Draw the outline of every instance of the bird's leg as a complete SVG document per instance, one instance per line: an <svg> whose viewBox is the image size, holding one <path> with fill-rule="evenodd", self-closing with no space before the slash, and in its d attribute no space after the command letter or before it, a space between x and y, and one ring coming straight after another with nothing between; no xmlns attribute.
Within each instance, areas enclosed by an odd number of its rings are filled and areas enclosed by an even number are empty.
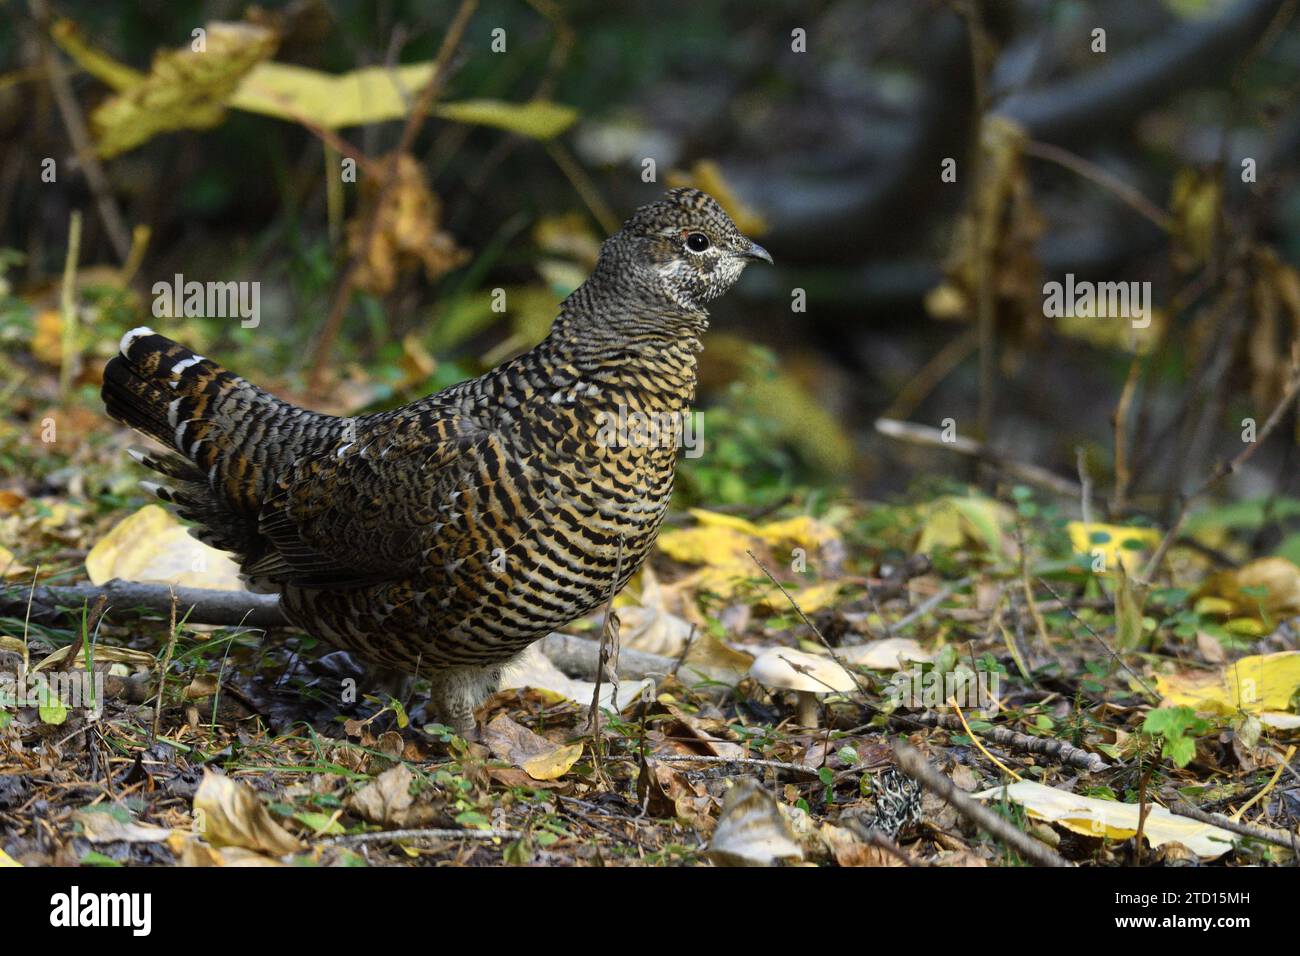
<svg viewBox="0 0 1300 956"><path fill-rule="evenodd" d="M371 693L386 704L389 697L404 703L410 693L415 676L403 669L376 665L367 668L366 677L367 685Z"/></svg>
<svg viewBox="0 0 1300 956"><path fill-rule="evenodd" d="M434 711L444 723L465 739L477 739L477 734L474 713L478 705L491 693L498 688L502 668L498 665L486 666L456 666L443 669L434 674L431 681L430 702Z"/></svg>

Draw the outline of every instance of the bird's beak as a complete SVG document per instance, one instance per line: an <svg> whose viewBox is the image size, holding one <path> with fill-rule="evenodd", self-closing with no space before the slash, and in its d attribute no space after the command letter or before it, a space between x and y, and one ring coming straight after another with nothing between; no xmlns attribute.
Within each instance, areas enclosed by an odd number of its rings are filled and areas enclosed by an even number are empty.
<svg viewBox="0 0 1300 956"><path fill-rule="evenodd" d="M765 261L770 264L773 264L773 259L769 252L759 244L751 241L748 249L741 253L742 256L749 259L760 259Z"/></svg>

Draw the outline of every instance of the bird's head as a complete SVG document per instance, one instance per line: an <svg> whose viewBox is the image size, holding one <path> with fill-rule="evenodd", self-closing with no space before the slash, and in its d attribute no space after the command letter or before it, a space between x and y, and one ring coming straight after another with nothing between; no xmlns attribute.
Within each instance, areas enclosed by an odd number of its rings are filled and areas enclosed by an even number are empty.
<svg viewBox="0 0 1300 956"><path fill-rule="evenodd" d="M602 247L600 268L612 268L638 288L626 291L647 293L652 298L666 298L687 311L702 311L708 302L722 295L734 285L749 262L760 259L772 263L770 253L742 234L716 200L696 188L680 188L669 191L663 199L639 208Z"/></svg>

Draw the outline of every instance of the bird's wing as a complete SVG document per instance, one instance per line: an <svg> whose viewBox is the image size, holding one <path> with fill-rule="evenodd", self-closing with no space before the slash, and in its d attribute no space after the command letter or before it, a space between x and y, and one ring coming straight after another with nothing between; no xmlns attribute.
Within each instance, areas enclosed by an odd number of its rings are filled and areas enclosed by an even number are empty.
<svg viewBox="0 0 1300 956"><path fill-rule="evenodd" d="M454 511L455 492L475 463L501 443L499 437L455 409L432 405L358 420L355 435L345 434L339 446L300 460L281 480L262 508L258 521L259 531L271 545L268 554L243 570L252 579L307 588L357 587L400 578L419 570L423 554L438 534L455 534L455 528L446 530L448 513Z"/></svg>

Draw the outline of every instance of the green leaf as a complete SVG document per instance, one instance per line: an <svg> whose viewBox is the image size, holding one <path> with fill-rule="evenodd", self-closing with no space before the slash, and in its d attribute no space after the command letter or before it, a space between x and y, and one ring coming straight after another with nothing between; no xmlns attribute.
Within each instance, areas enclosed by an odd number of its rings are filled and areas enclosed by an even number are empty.
<svg viewBox="0 0 1300 956"><path fill-rule="evenodd" d="M1167 757L1178 767L1184 767L1195 757L1195 741L1192 737L1180 736L1176 738L1166 738L1163 749L1163 754Z"/></svg>

